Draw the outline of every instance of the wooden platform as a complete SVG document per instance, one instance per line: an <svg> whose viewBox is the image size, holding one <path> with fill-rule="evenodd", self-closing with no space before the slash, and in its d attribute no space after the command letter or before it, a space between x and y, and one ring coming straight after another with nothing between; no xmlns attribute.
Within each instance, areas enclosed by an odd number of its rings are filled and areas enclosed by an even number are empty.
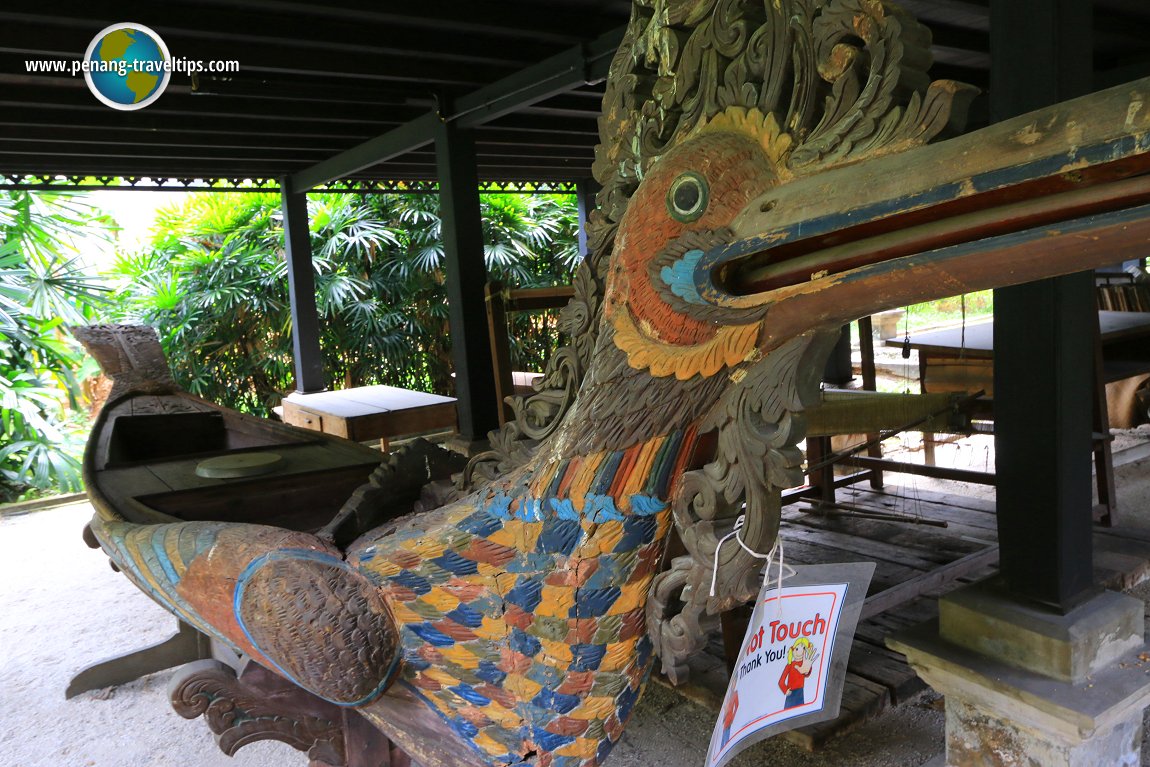
<svg viewBox="0 0 1150 767"><path fill-rule="evenodd" d="M946 523L946 527L812 513L804 503L784 508L782 530L786 562L805 565L870 560L877 564L850 657L839 718L786 733L782 736L811 751L922 691L926 687L900 655L884 647L886 634L938 617L937 597L963 584L989 577L997 568L997 532L993 501L900 487L885 492L854 486L838 491L839 501L914 519ZM1150 575L1150 531L1097 527L1094 536L1096 582L1110 588L1123 590ZM691 663L691 683L676 690L718 711L728 681L721 640L716 632L706 652Z"/></svg>

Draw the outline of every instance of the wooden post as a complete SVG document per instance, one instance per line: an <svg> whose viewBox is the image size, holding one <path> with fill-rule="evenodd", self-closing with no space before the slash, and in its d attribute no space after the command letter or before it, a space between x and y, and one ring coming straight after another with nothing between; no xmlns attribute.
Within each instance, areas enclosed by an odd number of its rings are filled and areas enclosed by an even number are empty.
<svg viewBox="0 0 1150 767"><path fill-rule="evenodd" d="M995 418L998 488L998 521L1002 571L1008 589L1016 595L1066 612L1090 594L1092 586L1091 515L1091 407L1093 364L1092 334L1094 305L1092 274L1085 273L998 290L995 295ZM991 0L991 115L997 121L1089 92L1092 79L1092 16L1090 0Z"/></svg>
<svg viewBox="0 0 1150 767"><path fill-rule="evenodd" d="M1096 310L1093 314L1094 360L1094 383L1092 417L1094 444L1093 450L1095 478L1098 498L1098 503L1092 514L1092 518L1103 526L1110 527L1117 524L1117 495L1114 472L1111 438L1109 427L1109 413L1103 364L1103 352L1099 314ZM1097 293L1095 292L1095 306L1097 309Z"/></svg>
<svg viewBox="0 0 1150 767"><path fill-rule="evenodd" d="M485 318L484 289L487 279L483 250L483 235L474 139L470 131L462 130L448 122L440 122L436 132L436 151L441 203L441 223L446 265L446 279L460 438L471 443L484 439L488 431L498 428L500 403L496 399L495 376Z"/></svg>
<svg viewBox="0 0 1150 767"><path fill-rule="evenodd" d="M296 392L312 393L327 389L323 366L311 247L306 193L293 191L290 177L284 177L281 182L282 210L292 326L293 352Z"/></svg>
<svg viewBox="0 0 1150 767"><path fill-rule="evenodd" d="M496 398L500 404L499 413L500 426L515 417L505 400L514 394L513 378L510 360L507 309L504 294L504 286L496 281L486 283L485 293L491 355L495 365Z"/></svg>

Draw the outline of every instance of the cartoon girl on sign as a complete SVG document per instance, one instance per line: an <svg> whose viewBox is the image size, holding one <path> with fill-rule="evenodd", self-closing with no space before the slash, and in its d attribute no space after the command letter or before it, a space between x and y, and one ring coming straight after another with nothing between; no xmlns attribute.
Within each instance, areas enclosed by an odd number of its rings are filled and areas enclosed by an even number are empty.
<svg viewBox="0 0 1150 767"><path fill-rule="evenodd" d="M818 652L808 638L800 637L794 643L788 652L788 664L784 669L778 684L785 696L784 709L800 706L805 704L804 686L813 669L813 661L817 658Z"/></svg>
<svg viewBox="0 0 1150 767"><path fill-rule="evenodd" d="M738 692L735 689L724 707L723 726L722 738L720 748L725 747L730 738L731 731L739 704Z"/></svg>

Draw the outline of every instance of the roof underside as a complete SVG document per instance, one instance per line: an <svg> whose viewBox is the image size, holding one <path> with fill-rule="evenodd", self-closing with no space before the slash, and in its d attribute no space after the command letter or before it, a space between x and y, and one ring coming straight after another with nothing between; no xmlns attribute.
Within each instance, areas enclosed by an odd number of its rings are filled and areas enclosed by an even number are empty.
<svg viewBox="0 0 1150 767"><path fill-rule="evenodd" d="M475 128L480 178L492 181L570 181L589 177L606 65L630 13L629 0L528 0L488 2L469 0L347 0L327 6L296 0L49 0L36 4L26 0L0 5L0 173L11 181L37 175L229 179L276 179L293 174L308 187L339 177L360 181L429 180L437 176L430 130L437 112ZM137 112L118 112L94 100L81 77L27 73L28 59L79 60L97 31L123 20L142 23L160 34L175 59L239 61L240 73L227 76L175 74L159 101ZM934 32L936 78L958 79L986 89L989 77L989 0L902 0ZM1143 0L1097 0L1094 43L1099 85L1110 85L1150 73L1150 5ZM356 158L368 165L331 160L369 141Z"/></svg>

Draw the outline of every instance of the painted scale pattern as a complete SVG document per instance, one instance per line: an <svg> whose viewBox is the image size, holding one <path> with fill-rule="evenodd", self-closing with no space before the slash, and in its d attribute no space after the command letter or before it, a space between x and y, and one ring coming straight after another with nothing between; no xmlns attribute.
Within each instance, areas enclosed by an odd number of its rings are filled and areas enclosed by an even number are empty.
<svg viewBox="0 0 1150 767"><path fill-rule="evenodd" d="M653 439L626 450L608 451L552 462L539 471L515 474L490 491L478 506L448 508L429 527L422 518L377 540L362 540L349 553L349 562L382 588L402 631L404 682L456 731L495 764L521 764L534 751L539 767L589 767L600 764L620 736L652 665L652 647L646 631L645 604L671 522L667 501L672 477L680 475L695 438L692 430Z"/></svg>

